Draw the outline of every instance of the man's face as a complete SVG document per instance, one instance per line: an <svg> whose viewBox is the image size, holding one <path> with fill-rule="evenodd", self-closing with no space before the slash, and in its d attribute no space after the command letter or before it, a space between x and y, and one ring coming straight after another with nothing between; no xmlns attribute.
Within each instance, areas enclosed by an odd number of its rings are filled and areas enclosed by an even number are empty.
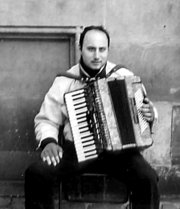
<svg viewBox="0 0 180 209"><path fill-rule="evenodd" d="M86 66L92 69L93 70L99 70L107 61L109 48L108 50L108 40L106 34L98 30L89 30L85 35L83 42L81 53L81 55Z"/></svg>

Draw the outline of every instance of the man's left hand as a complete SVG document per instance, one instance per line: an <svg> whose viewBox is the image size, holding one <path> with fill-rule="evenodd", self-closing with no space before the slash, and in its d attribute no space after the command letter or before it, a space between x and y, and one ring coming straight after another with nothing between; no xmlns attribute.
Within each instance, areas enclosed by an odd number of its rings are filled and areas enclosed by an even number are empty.
<svg viewBox="0 0 180 209"><path fill-rule="evenodd" d="M141 111L145 120L149 122L153 122L154 118L154 114L153 105L151 101L147 98L145 98L143 102L143 104L141 108Z"/></svg>

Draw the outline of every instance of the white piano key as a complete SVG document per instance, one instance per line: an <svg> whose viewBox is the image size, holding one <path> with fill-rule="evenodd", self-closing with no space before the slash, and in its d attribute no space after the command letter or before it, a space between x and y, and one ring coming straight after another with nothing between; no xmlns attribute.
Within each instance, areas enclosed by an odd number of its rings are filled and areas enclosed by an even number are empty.
<svg viewBox="0 0 180 209"><path fill-rule="evenodd" d="M97 155L93 155L93 156L86 157L86 161L87 160L93 159L99 157Z"/></svg>
<svg viewBox="0 0 180 209"><path fill-rule="evenodd" d="M77 114L76 117L77 119L83 117L87 117L87 114L85 113L80 113L82 114Z"/></svg>
<svg viewBox="0 0 180 209"><path fill-rule="evenodd" d="M86 158L88 155L93 155L97 154L97 150L94 150L88 153L85 153Z"/></svg>
<svg viewBox="0 0 180 209"><path fill-rule="evenodd" d="M89 160L97 158L99 156L96 154L94 155L85 157L85 156L80 157L78 158L78 162L82 162L86 160Z"/></svg>
<svg viewBox="0 0 180 209"><path fill-rule="evenodd" d="M89 142L91 141L94 145L95 143L95 142L94 138L90 140L88 139L84 139L77 142L76 141L77 146L79 144L81 144L83 147L84 143Z"/></svg>
<svg viewBox="0 0 180 209"><path fill-rule="evenodd" d="M84 93L83 93L76 95L72 97L72 101L74 102L78 100L80 100L80 99L85 97Z"/></svg>
<svg viewBox="0 0 180 209"><path fill-rule="evenodd" d="M86 161L87 160L93 159L98 157L97 153L96 155L86 157Z"/></svg>
<svg viewBox="0 0 180 209"><path fill-rule="evenodd" d="M85 138L86 137L92 136L92 132L88 131L80 134L81 135L81 139Z"/></svg>
<svg viewBox="0 0 180 209"><path fill-rule="evenodd" d="M88 122L84 121L83 123L79 124L78 125L78 126L81 130L82 127L89 127L89 126Z"/></svg>
<svg viewBox="0 0 180 209"><path fill-rule="evenodd" d="M80 132L81 133L87 131L89 131L89 127L85 127L83 128L79 128Z"/></svg>
<svg viewBox="0 0 180 209"><path fill-rule="evenodd" d="M96 148L95 144L87 147L83 147L84 152L86 152L96 149Z"/></svg>
<svg viewBox="0 0 180 209"><path fill-rule="evenodd" d="M96 155L97 154L97 150L93 150L85 153L79 152L78 156L81 158L85 158L91 155Z"/></svg>
<svg viewBox="0 0 180 209"><path fill-rule="evenodd" d="M74 122L70 124L72 124L72 128L76 128L80 133L80 131L82 128L86 128L86 127L90 130L88 125L82 124L85 122L78 124L77 121L72 121Z"/></svg>
<svg viewBox="0 0 180 209"><path fill-rule="evenodd" d="M70 93L67 94L69 95L73 95L71 96L75 95L85 92L85 89L78 89L78 90L70 92Z"/></svg>
<svg viewBox="0 0 180 209"><path fill-rule="evenodd" d="M78 145L76 145L76 152L78 153L77 158L78 156L78 161L80 162L84 161L88 159L95 158L97 157L97 150L95 149L92 149L92 147L88 149L85 149ZM95 146L93 147L94 148L95 148Z"/></svg>
<svg viewBox="0 0 180 209"><path fill-rule="evenodd" d="M83 140L76 141L77 146L79 144L81 144L83 146L84 143L92 141L94 145L95 143L95 142L94 138L90 139L92 140L84 138Z"/></svg>
<svg viewBox="0 0 180 209"><path fill-rule="evenodd" d="M86 142L82 142L83 147L90 145L92 145L96 143L93 141L88 141Z"/></svg>
<svg viewBox="0 0 180 209"><path fill-rule="evenodd" d="M81 109L75 110L73 108L69 109L68 110L69 114L70 112L69 117L73 119L77 119L77 114L82 114L87 113L87 108L83 108Z"/></svg>
<svg viewBox="0 0 180 209"><path fill-rule="evenodd" d="M88 108L87 107L83 107L83 108L76 110L75 109L76 114L83 113L87 112L88 110Z"/></svg>
<svg viewBox="0 0 180 209"><path fill-rule="evenodd" d="M83 96L83 98L73 101L74 106L76 106L78 104L82 103L86 103L86 100Z"/></svg>
<svg viewBox="0 0 180 209"><path fill-rule="evenodd" d="M75 111L78 109L85 107L87 107L87 104L86 103L82 103L74 106L75 108L74 107Z"/></svg>
<svg viewBox="0 0 180 209"><path fill-rule="evenodd" d="M81 118L77 119L77 122L80 123L87 120L86 119L85 117L83 118Z"/></svg>
<svg viewBox="0 0 180 209"><path fill-rule="evenodd" d="M92 135L93 136L89 136L83 139L81 139L81 143L82 142L90 140L94 140L94 136Z"/></svg>

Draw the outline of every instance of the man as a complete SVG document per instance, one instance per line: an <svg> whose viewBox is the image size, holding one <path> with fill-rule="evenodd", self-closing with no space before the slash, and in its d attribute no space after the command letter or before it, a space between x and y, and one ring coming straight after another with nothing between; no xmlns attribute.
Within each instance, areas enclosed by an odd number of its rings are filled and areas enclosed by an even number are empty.
<svg viewBox="0 0 180 209"><path fill-rule="evenodd" d="M118 179L125 182L129 188L132 194L131 200L133 209L158 209L159 205L159 196L157 182L158 177L155 172L144 159L138 150L129 150L115 154L111 152L105 151L102 156L89 163L88 162L83 165L78 163L74 147L72 133L71 135L70 125L64 100L64 94L73 90L81 88L84 84L82 81L62 76L56 78L52 86L46 95L41 107L40 111L35 118L35 128L36 138L39 143L39 148L42 149L41 156L42 160L33 164L26 170L25 177L25 201L26 209L36 209L45 208L49 209L53 208L52 194L54 182L68 176L76 173L88 171L108 173ZM91 26L85 28L80 37L79 45L80 47L81 57L79 63L71 68L68 72L76 76L80 76L84 80L102 78L106 76L115 65L107 61L108 57L110 42L110 38L108 33L102 26ZM141 111L144 117L152 126L155 118L155 109L150 101L146 98ZM134 74L124 67L111 74L114 76L130 76ZM62 148L58 144L59 127L64 126L64 134L65 142Z"/></svg>

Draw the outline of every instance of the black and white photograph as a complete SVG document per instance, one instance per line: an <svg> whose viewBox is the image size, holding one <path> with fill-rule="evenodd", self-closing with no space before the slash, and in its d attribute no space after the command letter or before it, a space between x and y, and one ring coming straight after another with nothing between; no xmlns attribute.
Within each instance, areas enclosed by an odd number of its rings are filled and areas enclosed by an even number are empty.
<svg viewBox="0 0 180 209"><path fill-rule="evenodd" d="M176 0L97 0L0 0L0 154L0 209L180 209L180 1Z"/></svg>

